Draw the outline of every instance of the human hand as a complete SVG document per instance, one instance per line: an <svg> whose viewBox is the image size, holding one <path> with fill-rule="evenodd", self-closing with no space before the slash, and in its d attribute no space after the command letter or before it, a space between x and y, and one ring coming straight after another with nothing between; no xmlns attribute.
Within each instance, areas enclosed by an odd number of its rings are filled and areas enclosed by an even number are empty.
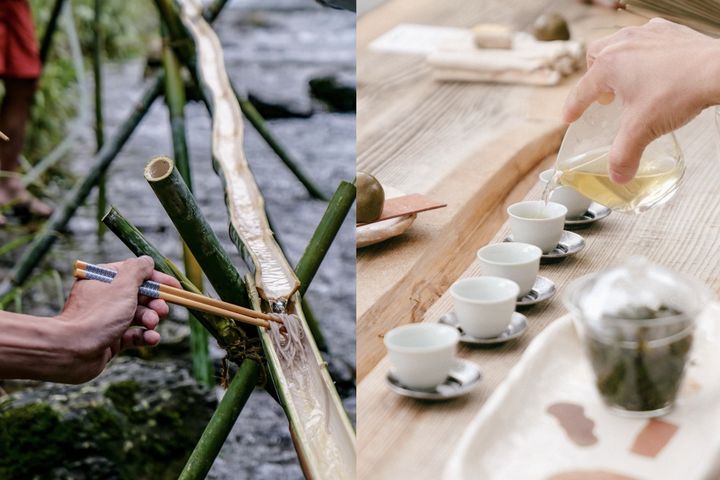
<svg viewBox="0 0 720 480"><path fill-rule="evenodd" d="M610 150L609 171L611 179L617 183L627 183L635 176L643 150L653 140L686 124L708 106L720 103L720 42L686 27L656 17L641 27L628 27L590 44L587 53L588 70L568 96L564 109L564 120L570 123L578 119L593 102L610 103L615 95L622 102L623 110L620 129Z"/></svg>
<svg viewBox="0 0 720 480"><path fill-rule="evenodd" d="M149 256L103 265L118 272L111 284L90 280L78 280L73 286L62 313L56 318L70 335L66 336L67 347L74 351L77 365L65 380L71 383L85 382L97 376L105 367L109 360L122 351L128 348L158 345L161 336L155 330L161 317L169 314L169 308L165 301L138 295L138 289L144 280L150 280L180 288L179 282L172 277L153 270L154 263Z"/></svg>

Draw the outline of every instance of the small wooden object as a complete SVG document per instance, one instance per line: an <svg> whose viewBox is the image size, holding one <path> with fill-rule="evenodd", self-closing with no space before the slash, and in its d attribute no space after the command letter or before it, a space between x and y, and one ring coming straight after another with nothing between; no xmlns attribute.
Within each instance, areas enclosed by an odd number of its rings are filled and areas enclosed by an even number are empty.
<svg viewBox="0 0 720 480"><path fill-rule="evenodd" d="M382 213L378 219L371 223L375 223L390 219L414 214L435 209L446 207L447 204L436 202L425 196L420 194L411 194L388 199L385 201ZM367 225L359 222L358 226Z"/></svg>

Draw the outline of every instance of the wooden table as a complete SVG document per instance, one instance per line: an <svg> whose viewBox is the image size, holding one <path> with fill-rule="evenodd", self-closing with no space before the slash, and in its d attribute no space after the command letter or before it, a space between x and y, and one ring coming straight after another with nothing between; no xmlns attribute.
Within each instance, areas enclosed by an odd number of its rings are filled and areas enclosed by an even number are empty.
<svg viewBox="0 0 720 480"><path fill-rule="evenodd" d="M448 204L448 208L420 214L411 229L399 238L358 251L357 345L358 379L364 378L385 353L380 336L394 325L421 320L428 309L472 260L475 251L490 240L504 218L499 205L517 187L515 197L523 195L534 182L534 170L541 161L558 149L566 126L559 120L561 107L570 86L575 82L572 78L555 87L446 83L434 83L422 56L381 53L367 48L371 40L402 22L467 27L482 22L505 22L523 30L546 9L561 11L570 20L575 37L588 40L612 32L619 25L642 23L638 17L605 9L587 7L572 0L554 1L487 0L472 2L461 0L394 0L361 17L358 23L358 168L376 175L380 181L407 193L423 193Z"/></svg>
<svg viewBox="0 0 720 480"><path fill-rule="evenodd" d="M710 110L678 134L688 165L685 183L671 203L639 216L614 214L582 233L588 244L576 257L542 268L542 274L554 280L560 291L552 300L526 311L531 325L526 336L494 349L461 348L460 356L480 364L484 374L483 384L468 396L445 403L418 402L395 395L383 384L389 367L380 336L398 323L433 321L452 308L446 288L459 277L479 274L474 252L489 240L498 241L507 233L504 211L507 205L523 197L540 198L534 173L552 160L546 156L557 148L562 129L556 117L569 84L549 89L478 85L431 85L420 60L400 57L388 63L386 56L362 50L371 38L400 22L470 25L478 22L527 18L530 10L524 3L512 2L482 2L506 7L486 10L475 3L452 9L443 2L415 2L412 11L400 17L408 2L392 2L359 21L359 168L374 171L384 181L407 191L419 191L449 202L450 208L418 216L418 222L405 237L358 253L358 410L359 478L438 478L461 433L516 362L533 337L565 312L560 300L567 283L578 276L613 265L630 255L642 254L670 268L694 275L719 290L720 188L716 130ZM590 36L609 33L592 26L639 24L645 20L624 13L616 14L562 1L557 8L572 20L575 32L579 27ZM429 179L424 168L434 162L436 167ZM522 112L521 97L529 106ZM474 109L493 108L489 114ZM422 9L441 9L432 14ZM544 104L546 115L537 109Z"/></svg>

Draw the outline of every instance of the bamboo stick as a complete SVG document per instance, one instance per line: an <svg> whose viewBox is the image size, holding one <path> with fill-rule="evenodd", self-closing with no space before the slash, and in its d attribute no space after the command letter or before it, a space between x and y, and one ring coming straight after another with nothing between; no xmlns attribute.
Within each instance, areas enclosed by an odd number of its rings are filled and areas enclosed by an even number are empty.
<svg viewBox="0 0 720 480"><path fill-rule="evenodd" d="M92 61L94 84L95 137L96 139L96 152L101 150L104 143L104 126L102 102L102 82L101 59L102 40L101 25L101 10L102 0L94 0L94 20L92 54ZM106 174L103 174L100 178L98 184L98 197L96 209L96 219L98 223L97 230L97 234L99 241L103 238L105 231L105 226L101 221L107 209Z"/></svg>
<svg viewBox="0 0 720 480"><path fill-rule="evenodd" d="M240 365L229 387L205 429L195 448L186 463L180 475L178 480L200 480L205 479L213 463L252 392L254 387L257 383L260 369L258 363L247 358Z"/></svg>
<svg viewBox="0 0 720 480"><path fill-rule="evenodd" d="M43 64L44 66L47 61L54 34L56 32L58 20L64 6L65 0L56 0L53 6L50 17L41 41L40 52L39 54L42 66Z"/></svg>
<svg viewBox="0 0 720 480"><path fill-rule="evenodd" d="M300 294L304 295L326 254L335 238L354 202L356 194L355 184L343 181L339 185L313 235L295 269L296 274L301 283Z"/></svg>
<svg viewBox="0 0 720 480"><path fill-rule="evenodd" d="M115 158L162 90L163 80L162 76L157 76L143 92L136 107L119 127L114 137L93 158L93 165L90 169L90 173L69 192L63 204L58 207L54 214L37 234L33 242L23 254L7 277L0 284L0 300L15 287L22 284L27 280L34 269L51 248L60 232L64 230L67 224L79 207L86 199L92 188L96 184L100 174L106 170ZM220 0L216 0L209 12L215 15L215 19L227 2ZM57 0L56 4L61 3L65 0Z"/></svg>
<svg viewBox="0 0 720 480"><path fill-rule="evenodd" d="M195 257L218 294L222 299L234 304L247 304L247 292L240 275L234 267L231 259L225 251L197 205L193 196L183 181L172 160L166 157L155 157L145 168L145 176L179 233Z"/></svg>
<svg viewBox="0 0 720 480"><path fill-rule="evenodd" d="M161 23L161 31L163 40L162 57L165 76L165 98L169 114L174 154L177 162L178 169L188 187L192 192L192 179L186 137L184 108L186 103L185 92L185 86L181 75L180 66L173 50L169 45L170 39L165 26ZM199 382L208 386L213 386L213 365L209 356L208 333L196 319L191 314L189 320L191 335L191 356L193 363L193 375ZM198 289L202 290L202 271L187 245L183 241L183 260L186 274Z"/></svg>
<svg viewBox="0 0 720 480"><path fill-rule="evenodd" d="M1 131L0 132L0 139L1 139L6 142L10 140L8 136Z"/></svg>
<svg viewBox="0 0 720 480"><path fill-rule="evenodd" d="M327 200L326 196L309 178L290 156L287 151L274 137L267 126L265 120L248 98L247 95L241 94L235 85L231 80L231 86L243 113L250 123L261 136L274 152L313 198L320 200Z"/></svg>

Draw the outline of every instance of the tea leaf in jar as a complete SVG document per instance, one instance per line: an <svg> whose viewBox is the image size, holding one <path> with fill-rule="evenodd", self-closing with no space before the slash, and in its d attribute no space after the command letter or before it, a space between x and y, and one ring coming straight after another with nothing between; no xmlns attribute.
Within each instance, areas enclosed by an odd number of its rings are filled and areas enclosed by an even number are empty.
<svg viewBox="0 0 720 480"><path fill-rule="evenodd" d="M678 392L693 338L689 331L679 338L666 342L662 339L651 338L653 334L657 334L654 327L643 326L636 329L632 343L623 334L614 339L605 338L601 339L589 334L587 341L591 363L596 374L598 390L607 404L629 411L645 412L663 409L672 403ZM646 307L633 307L622 312L622 319L648 320L681 315L678 311L662 305L657 311ZM683 333L677 330L670 332L669 339L676 333Z"/></svg>

